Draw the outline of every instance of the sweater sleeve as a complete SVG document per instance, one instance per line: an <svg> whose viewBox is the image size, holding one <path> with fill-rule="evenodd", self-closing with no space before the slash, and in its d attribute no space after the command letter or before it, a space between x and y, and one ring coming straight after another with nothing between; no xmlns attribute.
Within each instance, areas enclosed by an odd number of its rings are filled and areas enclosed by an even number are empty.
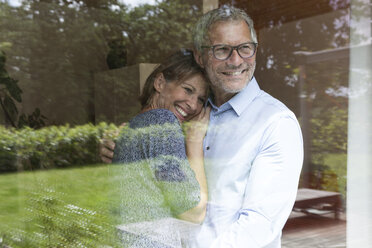
<svg viewBox="0 0 372 248"><path fill-rule="evenodd" d="M165 201L172 211L175 216L197 205L200 199L200 189L193 172L191 169L186 156L184 138L181 127L177 119L171 111L160 109L156 110L148 111L137 116L130 122L130 128L123 132L119 138L116 145L113 162L120 163L145 162L147 169L151 175L154 187L158 187L161 191Z"/></svg>

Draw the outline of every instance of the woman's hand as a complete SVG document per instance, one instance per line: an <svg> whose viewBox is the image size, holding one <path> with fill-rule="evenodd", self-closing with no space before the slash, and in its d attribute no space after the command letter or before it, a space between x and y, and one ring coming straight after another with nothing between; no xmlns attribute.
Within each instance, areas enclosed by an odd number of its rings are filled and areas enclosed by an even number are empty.
<svg viewBox="0 0 372 248"><path fill-rule="evenodd" d="M206 209L208 198L208 193L206 177L204 167L203 140L206 134L208 126L210 113L211 109L208 107L202 110L200 114L196 116L190 121L184 124L184 129L186 144L186 152L190 165L191 169L194 171L197 182L198 181L200 188L200 201L197 206L193 208L178 216L181 219L189 221L196 223L201 223L204 219L206 213Z"/></svg>
<svg viewBox="0 0 372 248"><path fill-rule="evenodd" d="M207 107L202 109L200 113L191 119L190 121L183 123L183 129L185 136L186 144L191 143L202 143L207 131L209 120L210 115L211 107Z"/></svg>

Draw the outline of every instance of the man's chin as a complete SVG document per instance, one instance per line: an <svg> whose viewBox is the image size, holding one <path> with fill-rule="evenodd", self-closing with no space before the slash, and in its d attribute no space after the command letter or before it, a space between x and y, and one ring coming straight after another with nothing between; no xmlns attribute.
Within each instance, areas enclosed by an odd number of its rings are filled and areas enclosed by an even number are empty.
<svg viewBox="0 0 372 248"><path fill-rule="evenodd" d="M238 93L243 90L246 86L248 82L248 79L247 81L241 82L242 81L234 83L230 82L229 85L222 85L223 90L227 93L231 93L233 94Z"/></svg>

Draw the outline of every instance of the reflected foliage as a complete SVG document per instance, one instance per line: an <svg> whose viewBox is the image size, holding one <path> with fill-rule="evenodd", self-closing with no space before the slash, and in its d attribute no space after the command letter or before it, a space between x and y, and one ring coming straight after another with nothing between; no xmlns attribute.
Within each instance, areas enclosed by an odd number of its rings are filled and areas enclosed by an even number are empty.
<svg viewBox="0 0 372 248"><path fill-rule="evenodd" d="M345 208L346 206L347 174L347 153L322 153L320 154L313 154L312 161L312 174L310 178L309 186L312 188L338 192L342 193L342 199Z"/></svg>
<svg viewBox="0 0 372 248"><path fill-rule="evenodd" d="M95 121L94 106L94 93L93 74L105 70L142 63L157 63L174 50L180 47L189 47L191 43L191 28L196 19L200 14L200 2L195 0L191 1L181 0L172 1L168 0L159 2L154 5L145 4L134 8L130 8L120 1L115 0L93 1L75 1L53 0L43 1L30 0L23 1L21 7L11 7L6 3L0 2L0 30L0 48L6 52L8 57L6 66L10 76L16 80L23 91L23 106L27 113L37 106L50 120L48 124L61 124L65 123L78 124Z"/></svg>
<svg viewBox="0 0 372 248"><path fill-rule="evenodd" d="M98 145L105 132L107 137L114 139L114 134L118 129L114 124L109 125L105 123L94 126L90 124L72 127L68 126L51 126L36 130L32 129L28 127L16 130L0 126L0 174L2 173L29 170L64 168L81 165L101 163L97 155Z"/></svg>
<svg viewBox="0 0 372 248"><path fill-rule="evenodd" d="M108 53L106 58L106 62L110 70L111 69L115 69L120 68L126 66L127 62L127 52L123 40L113 40L109 41L108 46L109 44L110 49Z"/></svg>
<svg viewBox="0 0 372 248"><path fill-rule="evenodd" d="M28 115L22 113L19 117L19 111L17 106L15 102L22 103L22 93L23 93L18 84L18 80L11 78L8 74L5 68L6 57L4 52L0 51L0 105L4 113L6 120L12 127L19 128L26 126L33 128L39 128L45 126L46 117L40 113L40 109L36 108L32 114Z"/></svg>
<svg viewBox="0 0 372 248"><path fill-rule="evenodd" d="M51 247L122 247L114 225L105 211L101 209L90 210L62 200L64 197L63 193L56 191L51 185L40 183L32 185L32 189L27 189L26 204L25 208L26 212L23 220L16 220L23 222L23 226L9 228L0 230L0 234L2 238L0 245L4 245L4 247L26 247L30 248Z"/></svg>
<svg viewBox="0 0 372 248"><path fill-rule="evenodd" d="M326 113L319 113L313 114L313 118L311 119L312 129L312 134L314 138L312 140L312 153L316 154L325 153L342 153L346 154L347 150L347 135L344 134L347 129L347 122L348 118L346 109L344 108L331 107Z"/></svg>
<svg viewBox="0 0 372 248"><path fill-rule="evenodd" d="M0 83L1 87L0 92L1 92L0 99L0 104L6 118L10 123L13 127L17 127L15 121L18 115L18 109L13 101L21 102L22 100L21 95L22 91L18 85L18 81L10 77L7 72L5 68L6 57L4 52L0 52Z"/></svg>

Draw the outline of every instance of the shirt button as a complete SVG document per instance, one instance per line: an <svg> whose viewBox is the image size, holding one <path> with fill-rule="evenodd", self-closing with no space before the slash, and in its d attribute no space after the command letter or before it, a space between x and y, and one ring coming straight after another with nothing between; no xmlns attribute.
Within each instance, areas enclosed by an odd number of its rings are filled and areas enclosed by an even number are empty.
<svg viewBox="0 0 372 248"><path fill-rule="evenodd" d="M207 145L206 150L209 150L211 148L208 146Z"/></svg>

